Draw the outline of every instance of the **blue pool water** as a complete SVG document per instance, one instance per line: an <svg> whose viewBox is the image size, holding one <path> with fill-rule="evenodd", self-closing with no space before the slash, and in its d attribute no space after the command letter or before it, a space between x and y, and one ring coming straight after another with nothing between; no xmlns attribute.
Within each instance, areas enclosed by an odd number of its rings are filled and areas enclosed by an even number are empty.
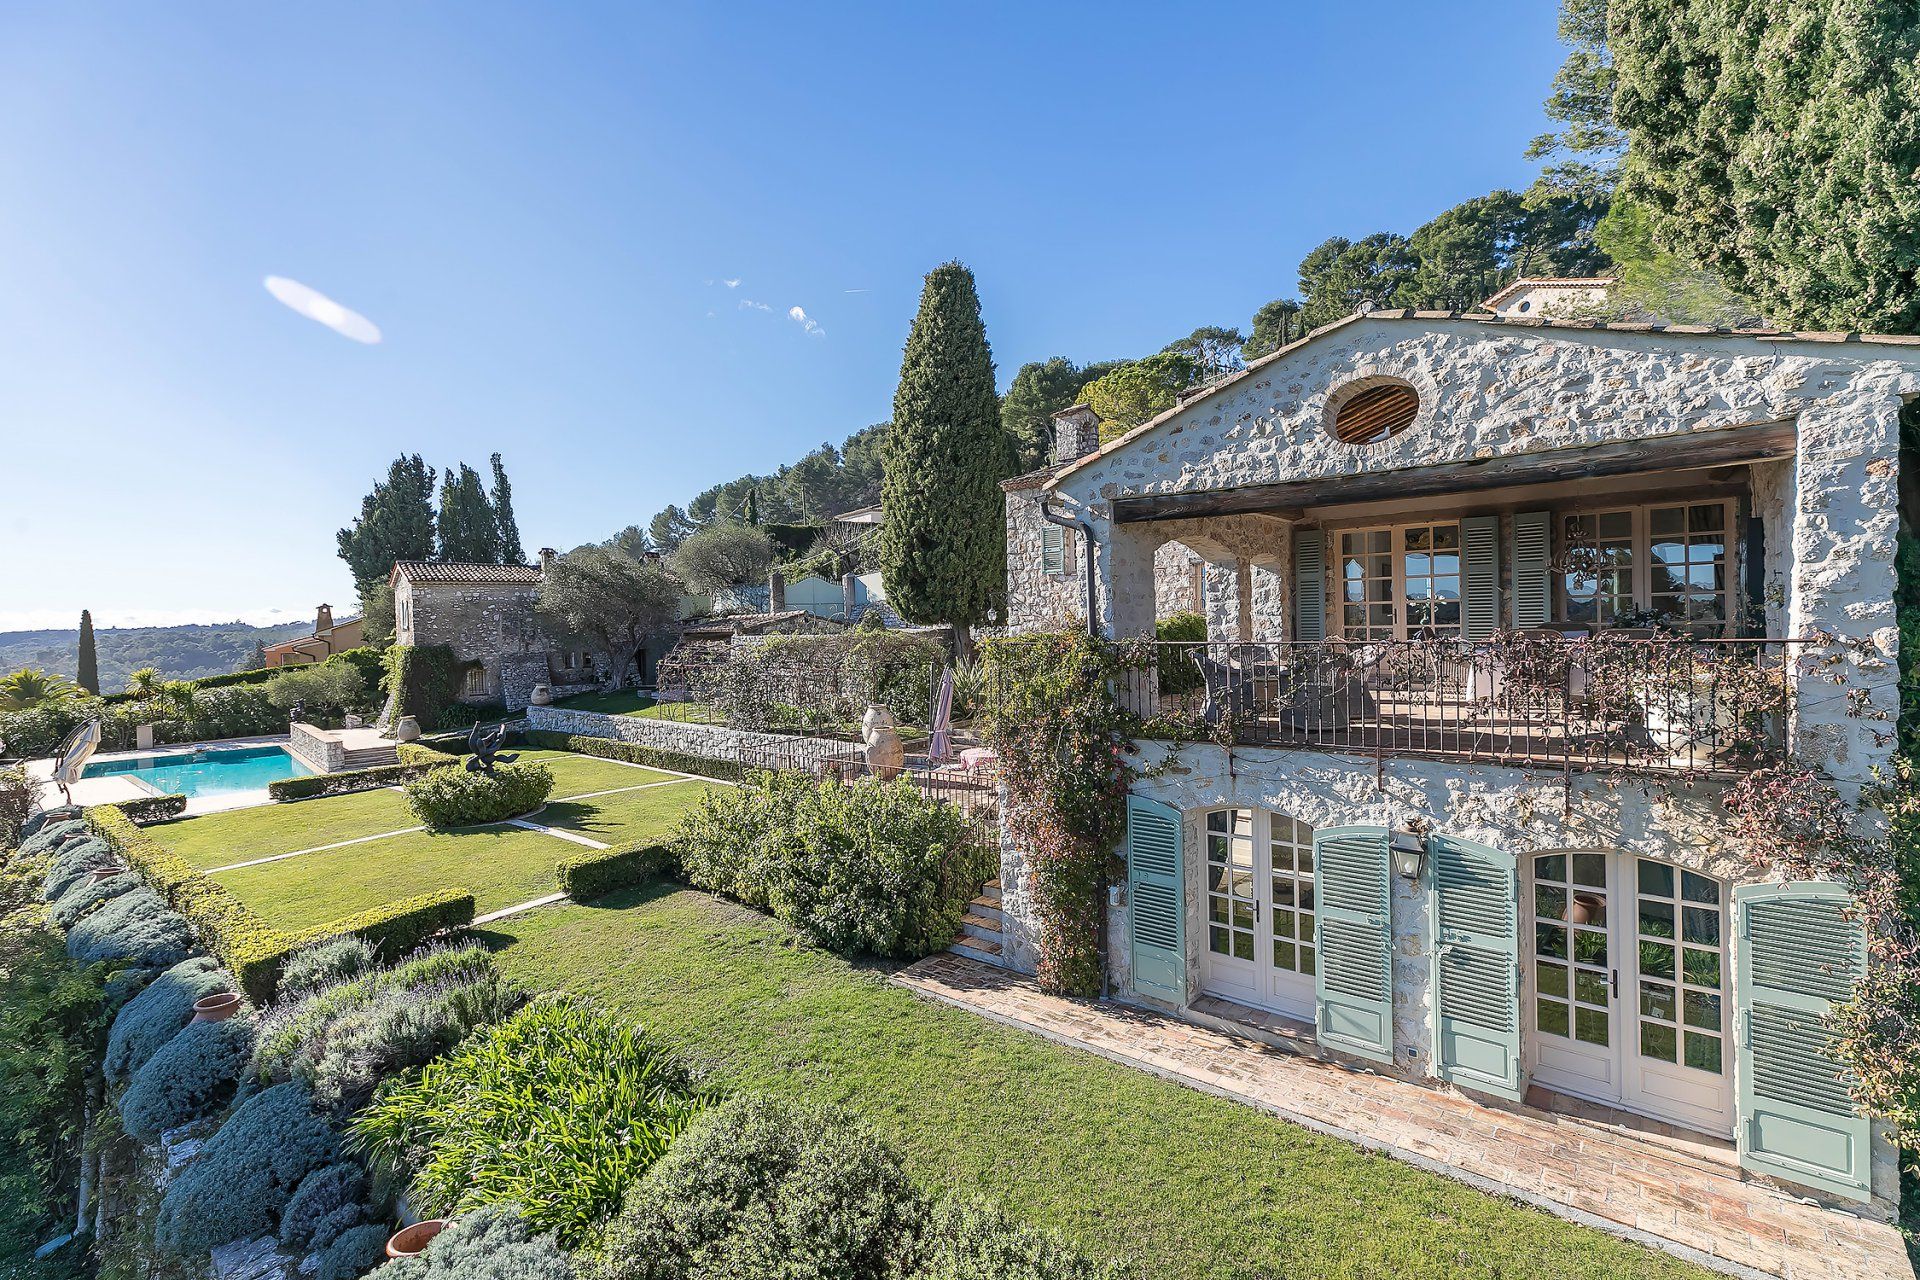
<svg viewBox="0 0 1920 1280"><path fill-rule="evenodd" d="M210 749L194 755L180 753L96 762L86 766L82 777L91 778L113 775L130 775L162 792L194 798L265 789L273 781L298 776L306 776L314 772L279 746Z"/></svg>

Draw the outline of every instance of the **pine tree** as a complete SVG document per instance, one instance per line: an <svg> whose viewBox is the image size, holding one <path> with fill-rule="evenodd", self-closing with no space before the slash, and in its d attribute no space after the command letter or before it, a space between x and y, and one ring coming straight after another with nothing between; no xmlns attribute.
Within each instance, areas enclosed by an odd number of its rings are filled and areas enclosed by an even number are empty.
<svg viewBox="0 0 1920 1280"><path fill-rule="evenodd" d="M338 553L353 574L356 584L385 582L395 561L433 559L435 552L435 527L433 506L436 472L416 454L395 458L385 479L363 498L360 514L351 527L337 533Z"/></svg>
<svg viewBox="0 0 1920 1280"><path fill-rule="evenodd" d="M499 563L513 565L524 564L525 556L512 506L511 486L504 469L501 453L495 452L491 456L493 483L490 498L494 521L498 534Z"/></svg>
<svg viewBox="0 0 1920 1280"><path fill-rule="evenodd" d="M997 482L1008 474L1010 452L1000 423L994 368L972 273L958 262L948 262L928 273L916 318L906 344L892 423L884 441L882 499L887 518L881 529L880 560L891 605L913 622L952 624L963 644L965 629L988 620L1004 597L1005 544L1003 496Z"/></svg>
<svg viewBox="0 0 1920 1280"><path fill-rule="evenodd" d="M489 564L499 563L500 536L491 505L478 472L464 463L456 470L449 468L442 477L437 518L439 538L438 559L443 562Z"/></svg>
<svg viewBox="0 0 1920 1280"><path fill-rule="evenodd" d="M98 694L100 690L95 635L90 611L83 609L80 620L77 661L77 685L88 693Z"/></svg>

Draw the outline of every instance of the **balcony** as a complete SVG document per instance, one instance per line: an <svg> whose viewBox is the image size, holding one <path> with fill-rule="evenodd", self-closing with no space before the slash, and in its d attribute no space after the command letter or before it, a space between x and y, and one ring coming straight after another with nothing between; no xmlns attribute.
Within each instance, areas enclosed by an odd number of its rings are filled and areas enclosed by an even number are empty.
<svg viewBox="0 0 1920 1280"><path fill-rule="evenodd" d="M1790 672L1812 641L1708 639L1604 632L1507 634L1481 644L1452 639L1267 643L1159 642L1122 697L1147 722L1141 736L1253 746L1298 747L1387 758L1412 757L1579 771L1611 768L1726 777L1753 767L1784 747Z"/></svg>

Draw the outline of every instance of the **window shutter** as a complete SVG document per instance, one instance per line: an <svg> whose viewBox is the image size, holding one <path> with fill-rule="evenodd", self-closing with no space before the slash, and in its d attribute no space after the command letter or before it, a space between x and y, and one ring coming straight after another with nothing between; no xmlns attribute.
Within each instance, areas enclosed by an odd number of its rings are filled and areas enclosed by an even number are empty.
<svg viewBox="0 0 1920 1280"><path fill-rule="evenodd" d="M1293 556L1295 575L1295 591L1296 639L1305 642L1318 642L1325 639L1326 631L1325 608L1325 577L1324 532L1320 530L1296 530L1293 535Z"/></svg>
<svg viewBox="0 0 1920 1280"><path fill-rule="evenodd" d="M1489 640L1499 630L1499 516L1471 516L1461 521L1465 568L1464 634L1467 641Z"/></svg>
<svg viewBox="0 0 1920 1280"><path fill-rule="evenodd" d="M1550 615L1550 591L1548 565L1551 553L1551 514L1546 512L1518 513L1513 518L1513 585L1512 626L1517 629L1547 626Z"/></svg>
<svg viewBox="0 0 1920 1280"><path fill-rule="evenodd" d="M1042 526L1041 566L1044 574L1058 576L1065 573L1065 529L1061 526L1048 523Z"/></svg>
<svg viewBox="0 0 1920 1280"><path fill-rule="evenodd" d="M1741 1166L1856 1200L1870 1199L1869 1120L1857 1113L1823 1019L1831 1003L1846 999L1867 965L1864 924L1846 916L1852 900L1844 885L1806 881L1794 884L1738 886L1732 894L1737 940L1735 996L1739 1035L1736 1056L1739 1104L1738 1149Z"/></svg>
<svg viewBox="0 0 1920 1280"><path fill-rule="evenodd" d="M1318 1041L1328 1047L1391 1063L1393 1043L1393 998L1390 872L1387 829L1375 826L1322 828L1314 833L1317 920L1316 1027Z"/></svg>
<svg viewBox="0 0 1920 1280"><path fill-rule="evenodd" d="M1429 895L1430 924L1434 944L1432 992L1436 1070L1443 1079L1514 1100L1521 1098L1518 893L1517 860L1512 854L1437 834L1428 842L1432 873Z"/></svg>
<svg viewBox="0 0 1920 1280"><path fill-rule="evenodd" d="M1141 797L1129 795L1127 841L1129 928L1133 982L1139 992L1183 1006L1186 1001L1186 960L1184 942L1184 892L1182 819L1178 809Z"/></svg>

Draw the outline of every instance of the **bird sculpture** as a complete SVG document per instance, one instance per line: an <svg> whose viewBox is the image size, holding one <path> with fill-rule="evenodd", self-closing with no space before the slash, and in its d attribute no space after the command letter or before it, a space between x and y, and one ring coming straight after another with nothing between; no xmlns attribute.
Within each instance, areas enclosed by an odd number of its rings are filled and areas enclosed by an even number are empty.
<svg viewBox="0 0 1920 1280"><path fill-rule="evenodd" d="M494 764L510 764L518 759L518 753L502 753L500 749L508 732L505 721L490 725L476 723L470 730L468 744L470 754L465 766L468 772L483 772L490 776L494 774Z"/></svg>

